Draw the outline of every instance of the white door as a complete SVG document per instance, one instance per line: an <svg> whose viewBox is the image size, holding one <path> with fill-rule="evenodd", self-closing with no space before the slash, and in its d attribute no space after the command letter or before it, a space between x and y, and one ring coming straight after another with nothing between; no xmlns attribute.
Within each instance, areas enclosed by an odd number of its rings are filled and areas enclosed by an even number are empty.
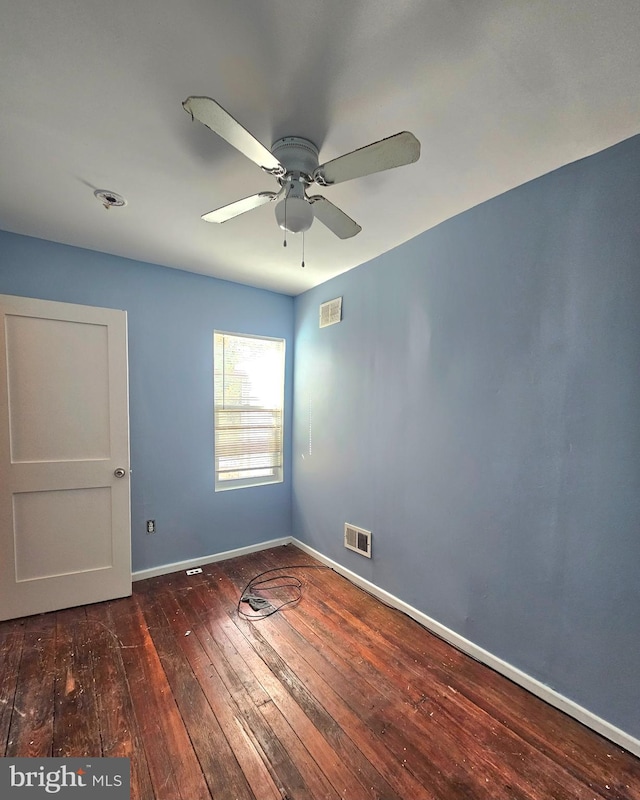
<svg viewBox="0 0 640 800"><path fill-rule="evenodd" d="M0 295L0 619L7 619L131 595L130 507L126 312L114 310Z"/></svg>

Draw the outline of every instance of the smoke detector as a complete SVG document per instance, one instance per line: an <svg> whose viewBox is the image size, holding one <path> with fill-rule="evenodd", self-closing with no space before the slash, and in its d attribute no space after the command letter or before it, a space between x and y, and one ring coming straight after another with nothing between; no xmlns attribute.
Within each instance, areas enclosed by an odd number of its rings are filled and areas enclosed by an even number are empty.
<svg viewBox="0 0 640 800"><path fill-rule="evenodd" d="M107 209L114 207L123 207L127 204L125 199L120 195L114 192L107 190L98 189L94 191L94 195L103 205Z"/></svg>

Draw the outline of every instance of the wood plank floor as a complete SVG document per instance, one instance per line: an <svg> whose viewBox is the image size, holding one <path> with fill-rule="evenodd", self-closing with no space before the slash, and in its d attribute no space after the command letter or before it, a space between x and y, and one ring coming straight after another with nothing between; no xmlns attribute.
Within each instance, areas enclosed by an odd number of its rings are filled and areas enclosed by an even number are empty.
<svg viewBox="0 0 640 800"><path fill-rule="evenodd" d="M138 582L131 598L0 624L0 756L125 756L130 758L133 800L448 800L471 798L483 800L640 800L640 761L427 632L405 615L390 609L290 545L206 566L200 575L175 574ZM261 621L248 621L237 614L239 593L254 575L277 566L276 587L260 591L277 605L297 596L285 574L301 580L302 600ZM242 604L244 613L260 615L248 606Z"/></svg>

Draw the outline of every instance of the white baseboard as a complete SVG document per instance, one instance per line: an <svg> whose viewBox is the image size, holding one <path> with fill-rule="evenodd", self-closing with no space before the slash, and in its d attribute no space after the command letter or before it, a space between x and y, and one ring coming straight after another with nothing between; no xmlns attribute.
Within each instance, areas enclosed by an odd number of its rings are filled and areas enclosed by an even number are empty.
<svg viewBox="0 0 640 800"><path fill-rule="evenodd" d="M379 599L386 604L403 612L426 628L471 657L493 669L535 695L621 747L640 757L640 741L522 671L482 648L386 591L329 558L297 539L291 538L289 542L331 568L353 583Z"/></svg>
<svg viewBox="0 0 640 800"><path fill-rule="evenodd" d="M172 563L132 573L132 580L136 581L193 568L203 566L207 564L229 559L259 551L292 543L292 537L283 537L264 542L185 561Z"/></svg>

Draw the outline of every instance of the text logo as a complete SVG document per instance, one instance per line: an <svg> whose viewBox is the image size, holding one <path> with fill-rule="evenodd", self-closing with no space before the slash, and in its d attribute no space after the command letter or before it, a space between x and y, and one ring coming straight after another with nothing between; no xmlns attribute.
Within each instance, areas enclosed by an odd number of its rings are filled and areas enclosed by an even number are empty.
<svg viewBox="0 0 640 800"><path fill-rule="evenodd" d="M62 797L72 800L129 800L130 792L130 760L125 758L102 758L90 759L74 758L64 759L48 758L38 759L20 758L12 759L0 759L0 796L5 800L36 800L42 798L51 797L63 792Z"/></svg>

